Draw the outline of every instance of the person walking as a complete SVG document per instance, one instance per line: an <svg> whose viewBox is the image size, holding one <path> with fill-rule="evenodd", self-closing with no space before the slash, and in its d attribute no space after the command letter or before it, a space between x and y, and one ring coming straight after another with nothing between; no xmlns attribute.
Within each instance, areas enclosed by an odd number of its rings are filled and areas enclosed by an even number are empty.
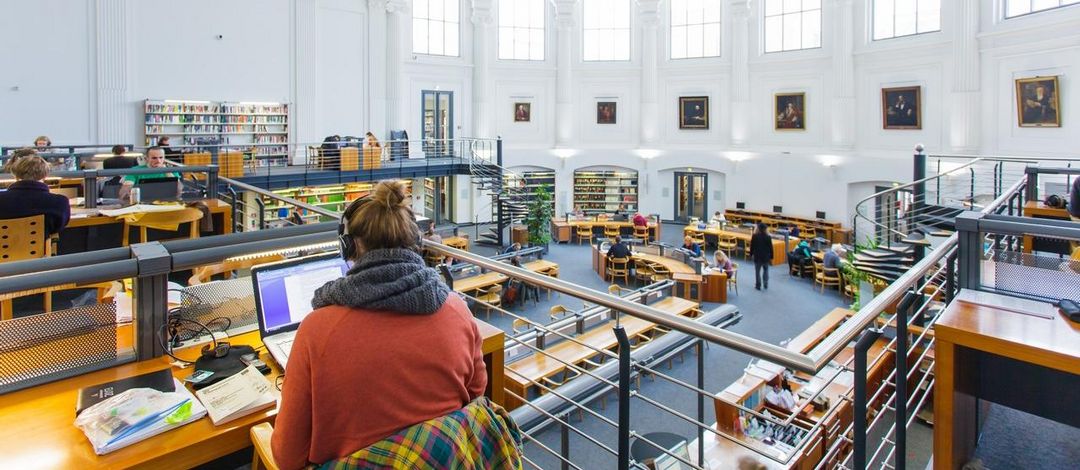
<svg viewBox="0 0 1080 470"><path fill-rule="evenodd" d="M767 290L768 289L769 275L768 269L773 257L772 240L764 223L758 223L755 232L752 236L750 244L750 248L754 263L755 279L755 290L761 290L762 286Z"/></svg>

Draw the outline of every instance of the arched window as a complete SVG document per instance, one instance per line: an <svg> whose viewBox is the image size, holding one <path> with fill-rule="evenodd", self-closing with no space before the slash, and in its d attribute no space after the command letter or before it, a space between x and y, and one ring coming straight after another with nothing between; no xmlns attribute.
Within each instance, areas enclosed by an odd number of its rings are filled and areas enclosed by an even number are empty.
<svg viewBox="0 0 1080 470"><path fill-rule="evenodd" d="M545 0L500 0L498 8L499 45L498 58L505 60L531 60L540 61L544 60Z"/></svg>
<svg viewBox="0 0 1080 470"><path fill-rule="evenodd" d="M941 30L941 0L873 0L873 40L879 40L919 34L937 31Z"/></svg>
<svg viewBox="0 0 1080 470"><path fill-rule="evenodd" d="M764 0L764 49L765 53L788 51L821 47L821 31L822 27L821 8L821 0Z"/></svg>
<svg viewBox="0 0 1080 470"><path fill-rule="evenodd" d="M1074 4L1080 4L1080 0L1005 0L1006 5L1005 18L1011 18L1045 10L1051 9Z"/></svg>
<svg viewBox="0 0 1080 470"><path fill-rule="evenodd" d="M460 23L459 0L413 0L413 52L419 54L450 56L459 56L459 37Z"/></svg>
<svg viewBox="0 0 1080 470"><path fill-rule="evenodd" d="M583 61L626 61L630 59L630 0L584 0L583 37Z"/></svg>
<svg viewBox="0 0 1080 470"><path fill-rule="evenodd" d="M675 59L713 57L720 57L721 23L720 2L712 0L670 0L670 22L671 26L670 35L671 44L670 49L670 58Z"/></svg>

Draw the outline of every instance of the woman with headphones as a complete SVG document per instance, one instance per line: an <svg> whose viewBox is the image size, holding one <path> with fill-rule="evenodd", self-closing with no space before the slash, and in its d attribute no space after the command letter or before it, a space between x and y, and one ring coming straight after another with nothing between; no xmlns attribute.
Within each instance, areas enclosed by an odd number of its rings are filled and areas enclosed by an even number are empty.
<svg viewBox="0 0 1080 470"><path fill-rule="evenodd" d="M421 236L402 183L383 181L375 186L370 196L353 201L346 209L338 227L342 256L353 264L346 276L318 288L312 300L315 310L302 321L292 347L272 441L273 456L282 469L300 468L310 463L319 464L351 454L412 425L456 411L482 395L488 381L481 351L482 338L466 303L449 289L435 270L427 267L419 252Z"/></svg>

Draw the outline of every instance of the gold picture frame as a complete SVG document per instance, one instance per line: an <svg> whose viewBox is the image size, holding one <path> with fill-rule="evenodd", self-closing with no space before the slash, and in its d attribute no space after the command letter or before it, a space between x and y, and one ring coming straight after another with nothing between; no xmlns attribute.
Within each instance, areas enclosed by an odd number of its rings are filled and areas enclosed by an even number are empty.
<svg viewBox="0 0 1080 470"><path fill-rule="evenodd" d="M1058 76L1051 76L1015 79L1015 91L1017 103L1016 113L1019 127L1046 128L1061 127L1060 91Z"/></svg>
<svg viewBox="0 0 1080 470"><path fill-rule="evenodd" d="M882 124L884 130L917 130L922 129L921 122L921 86L908 86L904 87L885 88L881 89L882 105Z"/></svg>
<svg viewBox="0 0 1080 470"><path fill-rule="evenodd" d="M781 131L805 131L807 123L806 120L806 96L805 92L799 92L795 93L778 93L774 94L774 130Z"/></svg>
<svg viewBox="0 0 1080 470"><path fill-rule="evenodd" d="M693 97L679 97L679 129L709 129L709 96L695 96Z"/></svg>
<svg viewBox="0 0 1080 470"><path fill-rule="evenodd" d="M531 102L514 102L514 122L531 122Z"/></svg>

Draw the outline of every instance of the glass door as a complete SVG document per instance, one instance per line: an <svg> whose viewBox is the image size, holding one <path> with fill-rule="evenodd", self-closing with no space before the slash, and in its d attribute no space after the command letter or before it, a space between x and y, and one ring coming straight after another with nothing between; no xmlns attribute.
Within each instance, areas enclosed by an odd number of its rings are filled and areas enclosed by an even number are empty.
<svg viewBox="0 0 1080 470"><path fill-rule="evenodd" d="M701 220L707 220L707 203L706 199L707 189L707 173L675 172L675 181L677 190L675 202L675 220L687 224L693 216Z"/></svg>
<svg viewBox="0 0 1080 470"><path fill-rule="evenodd" d="M453 93L449 91L423 90L422 95L423 110L422 108L423 149L426 157L448 156L452 153L453 125Z"/></svg>

